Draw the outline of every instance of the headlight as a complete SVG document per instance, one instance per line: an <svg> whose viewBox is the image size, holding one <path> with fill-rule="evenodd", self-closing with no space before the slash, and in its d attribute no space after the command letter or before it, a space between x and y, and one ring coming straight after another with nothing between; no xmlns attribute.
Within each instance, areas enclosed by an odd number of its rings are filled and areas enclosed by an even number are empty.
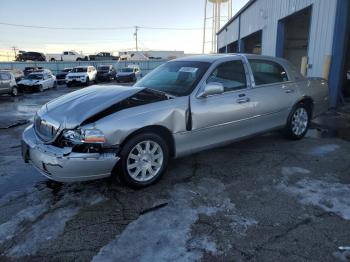
<svg viewBox="0 0 350 262"><path fill-rule="evenodd" d="M68 140L72 142L77 144L88 143L104 143L105 141L105 137L102 131L97 129L78 129L76 130L65 130L63 133L63 137Z"/></svg>

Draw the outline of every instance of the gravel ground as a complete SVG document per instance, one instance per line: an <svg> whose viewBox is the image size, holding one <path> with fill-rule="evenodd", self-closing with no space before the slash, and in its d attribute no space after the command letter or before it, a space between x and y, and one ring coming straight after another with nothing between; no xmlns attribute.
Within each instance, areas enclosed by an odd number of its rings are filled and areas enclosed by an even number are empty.
<svg viewBox="0 0 350 262"><path fill-rule="evenodd" d="M278 133L272 133L187 157L171 161L168 171L159 183L151 187L136 191L125 187L109 179L82 183L62 184L49 181L28 165L22 162L20 148L20 137L27 121L31 121L34 113L43 103L73 90L64 87L42 93L26 94L18 98L0 97L0 164L0 261L218 261L347 261L350 257L349 252L338 247L350 247L350 132L350 110L346 107L338 112L332 111L315 121L306 138L300 141L287 141Z"/></svg>

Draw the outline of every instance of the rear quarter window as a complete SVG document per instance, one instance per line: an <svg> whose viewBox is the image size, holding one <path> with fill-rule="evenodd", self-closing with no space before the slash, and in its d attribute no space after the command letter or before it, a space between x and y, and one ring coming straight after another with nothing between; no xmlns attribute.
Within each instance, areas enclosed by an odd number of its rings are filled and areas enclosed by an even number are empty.
<svg viewBox="0 0 350 262"><path fill-rule="evenodd" d="M286 71L283 67L283 66L276 62L264 60L252 59L249 61L253 74L256 86L257 85L261 85L285 82L289 81L289 79Z"/></svg>

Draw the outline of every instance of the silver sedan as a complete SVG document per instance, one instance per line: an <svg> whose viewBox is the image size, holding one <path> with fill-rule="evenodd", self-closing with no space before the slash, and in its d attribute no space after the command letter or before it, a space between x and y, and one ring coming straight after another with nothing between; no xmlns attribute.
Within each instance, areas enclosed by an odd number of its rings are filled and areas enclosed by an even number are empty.
<svg viewBox="0 0 350 262"><path fill-rule="evenodd" d="M46 104L36 114L34 123L23 132L23 156L26 162L31 162L39 171L50 179L65 182L88 180L106 177L112 175L118 177L129 186L144 187L156 182L165 172L170 157L175 158L222 145L275 129L283 129L287 138L298 140L306 134L312 118L328 109L328 82L319 78L306 79L289 62L278 58L239 54L198 56L179 59L167 62L150 73L132 87L114 86L94 86L70 93Z"/></svg>

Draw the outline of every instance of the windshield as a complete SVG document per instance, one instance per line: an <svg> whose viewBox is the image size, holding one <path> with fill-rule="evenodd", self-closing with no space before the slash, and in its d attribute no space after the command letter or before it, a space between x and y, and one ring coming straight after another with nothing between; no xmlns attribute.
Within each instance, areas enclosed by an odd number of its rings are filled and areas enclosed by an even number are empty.
<svg viewBox="0 0 350 262"><path fill-rule="evenodd" d="M120 68L120 72L133 72L133 68L122 68L121 70Z"/></svg>
<svg viewBox="0 0 350 262"><path fill-rule="evenodd" d="M74 68L71 72L75 73L86 72L87 72L87 68Z"/></svg>
<svg viewBox="0 0 350 262"><path fill-rule="evenodd" d="M159 67L147 75L134 85L140 87L144 87L168 93L172 95L179 96L185 96L190 94L203 76L211 64L206 62L182 61L172 61L174 62L169 62Z"/></svg>
<svg viewBox="0 0 350 262"><path fill-rule="evenodd" d="M29 74L27 77L27 79L38 80L39 80L43 79L43 75L41 74Z"/></svg>
<svg viewBox="0 0 350 262"><path fill-rule="evenodd" d="M105 71L107 71L111 68L108 66L100 66L102 67L98 67L98 70Z"/></svg>

